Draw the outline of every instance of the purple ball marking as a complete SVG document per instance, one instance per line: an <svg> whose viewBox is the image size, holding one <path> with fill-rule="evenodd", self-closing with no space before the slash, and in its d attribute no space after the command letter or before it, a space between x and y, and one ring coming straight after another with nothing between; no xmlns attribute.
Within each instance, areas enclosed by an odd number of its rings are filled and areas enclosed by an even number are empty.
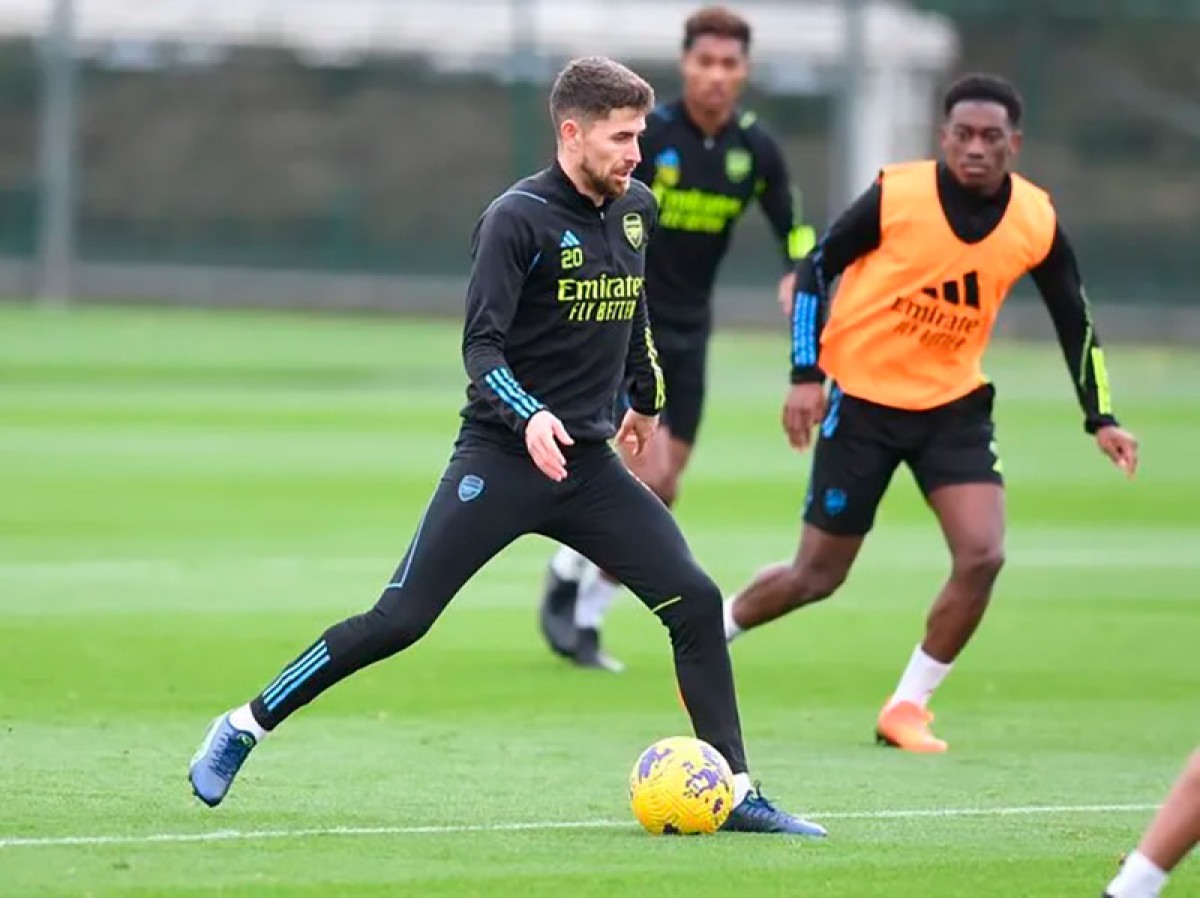
<svg viewBox="0 0 1200 898"><path fill-rule="evenodd" d="M639 764L638 775L640 779L645 779L650 776L656 764L670 756L672 752L670 748L658 749L652 747L643 754Z"/></svg>
<svg viewBox="0 0 1200 898"><path fill-rule="evenodd" d="M707 762L720 771L725 764L724 760L714 749L707 745L703 745L700 750Z"/></svg>
<svg viewBox="0 0 1200 898"><path fill-rule="evenodd" d="M687 791L693 796L698 797L704 793L720 789L722 783L720 775L716 770L707 767L691 771L687 785Z"/></svg>

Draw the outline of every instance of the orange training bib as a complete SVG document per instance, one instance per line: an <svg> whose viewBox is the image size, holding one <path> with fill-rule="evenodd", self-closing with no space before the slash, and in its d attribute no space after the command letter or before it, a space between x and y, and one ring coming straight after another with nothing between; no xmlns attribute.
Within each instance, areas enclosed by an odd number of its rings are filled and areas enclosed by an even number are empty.
<svg viewBox="0 0 1200 898"><path fill-rule="evenodd" d="M1020 176L1012 175L1012 194L1000 224L983 240L974 244L963 243L954 233L939 202L935 161L888 166L882 171L881 245L846 269L833 301L821 342L820 366L847 394L888 406L913 410L931 409L962 397L985 382L981 364L998 311L1014 283L1047 257L1056 229L1056 214L1047 194Z"/></svg>

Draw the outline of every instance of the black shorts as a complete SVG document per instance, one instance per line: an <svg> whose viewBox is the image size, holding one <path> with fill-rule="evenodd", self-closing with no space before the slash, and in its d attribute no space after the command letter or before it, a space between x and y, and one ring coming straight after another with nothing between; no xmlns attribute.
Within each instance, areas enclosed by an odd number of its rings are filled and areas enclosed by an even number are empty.
<svg viewBox="0 0 1200 898"><path fill-rule="evenodd" d="M992 414L995 391L990 383L953 402L926 411L910 411L884 406L841 393L835 384L831 390L828 409L817 440L803 521L835 535L864 535L872 529L876 511L897 466L906 463L925 497L941 486L969 483L1003 483Z"/></svg>
<svg viewBox="0 0 1200 898"><path fill-rule="evenodd" d="M696 443L702 420L706 388L707 355L710 333L708 329L677 329L657 324L652 331L663 375L667 401L662 412L662 422L674 438L691 445Z"/></svg>

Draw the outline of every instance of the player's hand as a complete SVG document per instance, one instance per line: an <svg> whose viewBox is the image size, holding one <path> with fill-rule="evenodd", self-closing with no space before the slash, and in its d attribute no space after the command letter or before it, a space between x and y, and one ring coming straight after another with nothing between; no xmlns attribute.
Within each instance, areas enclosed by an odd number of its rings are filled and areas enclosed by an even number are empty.
<svg viewBox="0 0 1200 898"><path fill-rule="evenodd" d="M823 385L819 383L804 383L793 385L788 394L783 410L782 421L791 446L800 451L806 450L812 442L812 430L823 419L826 408L826 399Z"/></svg>
<svg viewBox="0 0 1200 898"><path fill-rule="evenodd" d="M640 456L652 439L658 423L658 417L644 415L630 409L625 414L616 437L618 444L626 446L634 457Z"/></svg>
<svg viewBox="0 0 1200 898"><path fill-rule="evenodd" d="M1117 426L1106 426L1097 430L1095 436L1098 447L1107 457L1131 479L1136 475L1139 459L1138 453L1139 445L1133 434Z"/></svg>
<svg viewBox="0 0 1200 898"><path fill-rule="evenodd" d="M561 421L548 410L543 409L535 413L527 423L525 431L525 442L530 456L539 469L548 477L559 483L567 477L566 462L559 445L572 446L574 441L567 432Z"/></svg>
<svg viewBox="0 0 1200 898"><path fill-rule="evenodd" d="M795 297L795 289L796 273L793 271L786 274L780 279L778 287L778 301L784 316L790 319L793 312Z"/></svg>

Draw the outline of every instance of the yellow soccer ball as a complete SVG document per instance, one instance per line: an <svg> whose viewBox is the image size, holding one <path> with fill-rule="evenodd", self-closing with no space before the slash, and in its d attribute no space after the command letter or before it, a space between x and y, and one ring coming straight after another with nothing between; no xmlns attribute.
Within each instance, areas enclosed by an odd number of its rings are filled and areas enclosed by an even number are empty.
<svg viewBox="0 0 1200 898"><path fill-rule="evenodd" d="M719 830L733 809L734 787L733 774L727 762L712 746L701 740L689 737L671 737L657 741L642 753L630 774L629 787L631 805L635 816L645 829L652 834L708 834Z"/></svg>

